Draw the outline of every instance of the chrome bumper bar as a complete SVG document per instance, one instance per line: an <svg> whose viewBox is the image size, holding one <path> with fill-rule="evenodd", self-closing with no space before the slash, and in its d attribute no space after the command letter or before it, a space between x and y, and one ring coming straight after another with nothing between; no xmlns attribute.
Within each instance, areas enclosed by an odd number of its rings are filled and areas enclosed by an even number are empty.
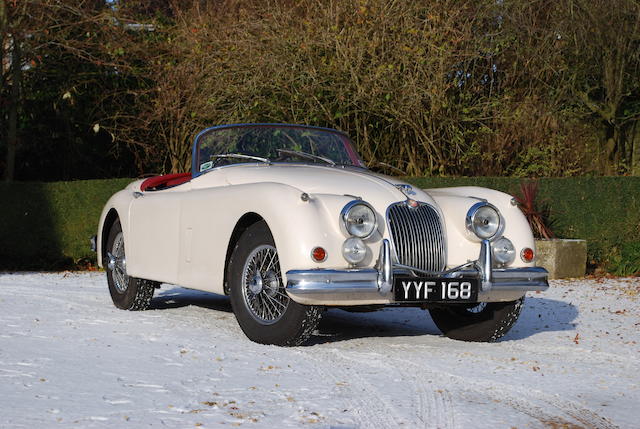
<svg viewBox="0 0 640 429"><path fill-rule="evenodd" d="M479 280L481 286L478 296L478 302L509 301L517 299L528 291L542 291L548 288L548 272L542 267L532 267L493 269L492 253L489 241L485 240L481 243L481 250L478 260L441 272L432 272L392 263L389 242L385 239L382 244L378 261L375 268L340 270L327 269L291 270L286 273L287 280L286 291L293 300L299 303L309 305L355 305L388 304L396 303L393 292L393 281L396 274L440 278L473 278Z"/></svg>

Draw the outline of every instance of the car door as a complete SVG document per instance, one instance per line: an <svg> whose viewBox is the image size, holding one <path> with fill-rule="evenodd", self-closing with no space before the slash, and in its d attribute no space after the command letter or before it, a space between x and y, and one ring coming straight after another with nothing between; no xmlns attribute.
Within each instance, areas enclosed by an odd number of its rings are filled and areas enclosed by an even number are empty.
<svg viewBox="0 0 640 429"><path fill-rule="evenodd" d="M129 236L127 254L127 272L131 276L168 283L176 283L178 279L180 209L183 192L177 192L170 190L163 191L149 191L136 193L130 207L129 216ZM189 184L181 185L181 191L185 191Z"/></svg>
<svg viewBox="0 0 640 429"><path fill-rule="evenodd" d="M178 263L178 284L186 287L219 293L223 293L222 285L227 247L235 223L238 219L237 208L231 201L238 197L227 183L224 169L214 170L191 181L192 190L184 195L181 201L179 242L180 255Z"/></svg>

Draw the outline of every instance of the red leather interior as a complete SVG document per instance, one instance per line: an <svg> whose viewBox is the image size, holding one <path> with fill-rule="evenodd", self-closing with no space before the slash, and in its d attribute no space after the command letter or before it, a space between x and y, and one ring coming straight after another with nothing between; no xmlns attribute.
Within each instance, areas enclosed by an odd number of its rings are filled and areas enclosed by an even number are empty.
<svg viewBox="0 0 640 429"><path fill-rule="evenodd" d="M147 179L142 183L140 187L142 192L149 190L149 191L158 190L164 189L182 184L190 181L191 177L191 173L178 173L152 177Z"/></svg>

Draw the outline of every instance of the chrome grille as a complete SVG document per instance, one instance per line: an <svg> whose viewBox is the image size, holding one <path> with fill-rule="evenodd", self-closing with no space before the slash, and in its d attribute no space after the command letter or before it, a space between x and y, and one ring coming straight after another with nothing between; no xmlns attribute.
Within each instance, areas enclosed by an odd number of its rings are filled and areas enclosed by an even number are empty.
<svg viewBox="0 0 640 429"><path fill-rule="evenodd" d="M390 234L393 241L395 253L400 264L406 265L428 271L442 271L446 264L446 252L444 238L444 230L438 214L434 208L424 203L415 208L408 207L406 203L402 202L390 206L388 212L388 219Z"/></svg>

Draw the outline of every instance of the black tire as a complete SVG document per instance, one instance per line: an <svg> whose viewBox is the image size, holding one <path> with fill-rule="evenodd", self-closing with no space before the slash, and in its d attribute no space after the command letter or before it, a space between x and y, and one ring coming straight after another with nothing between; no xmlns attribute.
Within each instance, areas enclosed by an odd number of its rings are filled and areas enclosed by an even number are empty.
<svg viewBox="0 0 640 429"><path fill-rule="evenodd" d="M448 337L457 340L479 342L494 342L506 334L516 322L521 312L525 298L523 297L515 301L505 302L482 303L477 306L469 307L455 305L429 309L430 314L437 327Z"/></svg>
<svg viewBox="0 0 640 429"><path fill-rule="evenodd" d="M229 284L229 291L232 308L239 325L249 339L258 343L285 346L296 346L302 344L309 338L319 322L321 315L321 307L301 305L289 298L285 292L282 275L272 234L264 221L260 221L249 227L242 235L233 250L228 266L227 276Z"/></svg>
<svg viewBox="0 0 640 429"><path fill-rule="evenodd" d="M153 281L131 277L126 274L126 258L121 225L118 219L112 226L108 236L105 255L105 268L107 275L108 288L113 302L116 307L121 309L135 311L148 309L150 305L155 289L159 284ZM111 264L109 255L115 256Z"/></svg>

